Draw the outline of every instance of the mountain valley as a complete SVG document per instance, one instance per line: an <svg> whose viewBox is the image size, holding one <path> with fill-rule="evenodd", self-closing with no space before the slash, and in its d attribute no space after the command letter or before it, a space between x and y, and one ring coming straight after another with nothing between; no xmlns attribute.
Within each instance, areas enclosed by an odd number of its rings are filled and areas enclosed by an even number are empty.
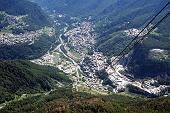
<svg viewBox="0 0 170 113"><path fill-rule="evenodd" d="M0 112L5 113L28 113L32 112L39 113L54 113L52 112L61 113L113 113L142 113L138 105L142 105L141 109L148 113L168 113L170 104L169 94L170 84L170 46L169 42L170 32L170 27L169 23L170 17L168 17L141 42L137 44L133 43L130 48L124 52L122 56L118 56L119 54L133 38L139 34L145 25L168 1L154 0L156 2L144 0L139 1L135 0L125 1L127 0L92 0L88 2L84 0L51 0L50 2L47 0L8 0L4 1L0 1L0 72L1 77L0 81L0 99ZM143 33L139 35L139 39L147 34L148 32L157 22L152 22L149 26ZM162 15L159 15L157 21L170 9L170 6L167 6Z"/></svg>

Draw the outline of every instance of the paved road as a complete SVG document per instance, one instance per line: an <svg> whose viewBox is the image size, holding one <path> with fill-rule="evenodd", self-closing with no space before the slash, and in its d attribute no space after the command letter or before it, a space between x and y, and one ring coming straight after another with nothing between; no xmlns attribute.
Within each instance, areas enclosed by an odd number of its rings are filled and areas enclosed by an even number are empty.
<svg viewBox="0 0 170 113"><path fill-rule="evenodd" d="M79 63L77 63L70 57L64 52L62 51L61 47L64 46L62 47L66 48L65 45L65 44L61 37L62 35L59 36L60 42L60 43L57 48L59 51L60 52L67 58L72 62L76 69L76 74L77 80L74 81L76 81L74 85L73 84L73 89L74 87L77 91L77 87L79 80L80 76L79 71L81 71L82 73L82 71L79 65L77 64ZM68 54L68 52L66 49L67 52Z"/></svg>

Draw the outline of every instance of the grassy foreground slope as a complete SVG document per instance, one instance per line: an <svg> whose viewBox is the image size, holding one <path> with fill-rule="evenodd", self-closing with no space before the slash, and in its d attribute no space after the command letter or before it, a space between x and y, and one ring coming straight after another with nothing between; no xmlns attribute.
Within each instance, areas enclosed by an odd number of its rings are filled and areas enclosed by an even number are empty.
<svg viewBox="0 0 170 113"><path fill-rule="evenodd" d="M74 92L73 93L71 89L65 89L61 88L54 91L52 92L48 95L43 95L29 98L11 103L4 108L0 110L0 112L5 113L32 113L30 112L38 113L169 113L170 111L170 97L153 99L152 100L148 100L136 98L132 98L132 97L118 95L102 96L97 96L91 95L84 93L78 93Z"/></svg>
<svg viewBox="0 0 170 113"><path fill-rule="evenodd" d="M42 66L34 64L28 61L0 61L0 103L2 103L6 101L13 100L15 97L15 95L21 95L25 93L27 94L32 93L36 93L45 91L49 91L58 87L58 83L64 84L66 86L71 83L71 81L66 75L66 74L55 68L46 66Z"/></svg>

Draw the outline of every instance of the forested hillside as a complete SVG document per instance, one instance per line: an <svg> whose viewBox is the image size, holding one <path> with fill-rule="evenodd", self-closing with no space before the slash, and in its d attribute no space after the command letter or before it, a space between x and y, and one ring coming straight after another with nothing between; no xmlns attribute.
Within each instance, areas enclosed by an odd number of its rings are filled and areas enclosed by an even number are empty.
<svg viewBox="0 0 170 113"><path fill-rule="evenodd" d="M105 55L110 56L117 55L135 36L136 35L129 35L126 33L132 31L132 34L136 32L137 33L138 32L134 30L139 30L145 26L154 15L159 12L162 7L169 1L167 0L163 0L165 1L159 0L152 1L144 0L132 0L128 1L124 0L118 0L115 4L111 5L98 15L96 22L97 22L96 26L96 31L98 31L99 35L98 39L97 37L97 41L96 48L100 51L102 51ZM170 21L170 17L169 17L161 23L148 37L144 42L136 47L134 47L134 51L132 55L131 63L129 65L129 71L133 74L134 74L136 78L154 77L157 76L159 81L160 80L162 84L169 84L169 75L170 77L169 71L170 63L169 65L170 58L169 60L170 46L169 42L170 24L169 26ZM169 5L156 19L152 24L153 25L159 21L162 17L165 14L169 11L170 7ZM153 51L156 50L158 51Z"/></svg>
<svg viewBox="0 0 170 113"><path fill-rule="evenodd" d="M98 14L111 4L115 2L117 0L109 0L105 1L101 0L91 0L87 2L87 0L51 0L50 2L47 0L31 0L29 1L33 1L39 4L44 8L48 10L53 11L55 10L57 13L64 14L72 16L84 17L89 16L94 16Z"/></svg>
<svg viewBox="0 0 170 113"><path fill-rule="evenodd" d="M97 48L103 52L107 54L108 50L113 51L108 54L111 55L118 53L114 51L114 49L115 45L118 49L119 45L120 47L126 43L128 43L126 41L128 36L123 34L122 31L134 28L137 29L143 28L150 19L166 4L168 0L163 1L163 2L160 0L156 0L156 2L143 0L138 1L136 0L132 0L128 1L124 0L117 0L117 1L115 4L111 5L107 8L101 13L96 18L96 30L100 35L98 39ZM161 24L158 29L157 32L161 33L167 37L168 37L169 28L168 24L169 22L169 18ZM170 7L167 7L163 13L163 14L159 16L155 22L151 24L153 24L156 23L167 10L170 9ZM116 37L118 36L121 38L123 38L118 46L116 44L118 43L115 43L117 38ZM120 36L118 35L120 34L123 36Z"/></svg>
<svg viewBox="0 0 170 113"><path fill-rule="evenodd" d="M170 111L170 99L169 97L163 98L165 97L149 100L150 99L138 98L132 97L119 95L101 96L96 96L85 93L79 93L73 92L69 89L58 88L57 90L52 92L48 95L44 95L32 97L26 99L11 103L4 108L0 110L1 113L11 113L9 112L18 113L24 113L22 112L28 113L32 112L37 113L61 113L59 112L66 113L169 113Z"/></svg>
<svg viewBox="0 0 170 113"><path fill-rule="evenodd" d="M15 99L16 95L28 94L41 93L39 92L49 91L58 87L60 87L60 86L62 83L65 88L66 86L71 84L71 80L68 78L66 74L59 70L55 68L47 66L40 66L32 63L28 61L21 61L17 60L19 61L0 61L0 99L1 97L0 102L1 103Z"/></svg>
<svg viewBox="0 0 170 113"><path fill-rule="evenodd" d="M39 29L42 27L46 26L50 26L48 25L50 24L47 18L47 14L46 16L45 14L41 9L41 8L34 3L29 2L26 0L0 0L0 11L3 11L10 15L20 16L21 15L27 15L28 17L27 16L26 20L30 26L30 30L34 30Z"/></svg>
<svg viewBox="0 0 170 113"><path fill-rule="evenodd" d="M46 13L36 4L26 0L0 0L0 52L0 59L29 59L36 58L42 55L48 51L52 44L56 41L55 37L56 33L54 28L52 28L52 25Z"/></svg>

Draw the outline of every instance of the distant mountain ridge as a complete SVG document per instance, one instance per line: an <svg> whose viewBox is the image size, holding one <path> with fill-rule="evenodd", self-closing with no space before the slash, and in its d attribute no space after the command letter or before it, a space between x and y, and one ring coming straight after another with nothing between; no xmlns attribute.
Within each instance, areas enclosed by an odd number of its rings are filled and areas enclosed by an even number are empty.
<svg viewBox="0 0 170 113"><path fill-rule="evenodd" d="M88 16L93 16L98 14L107 7L111 4L115 2L117 0L89 0L91 1L83 0L50 0L50 2L47 0L30 0L35 2L37 3L44 8L50 11L54 11L54 10L58 13L65 14L73 16L79 16L83 17Z"/></svg>

